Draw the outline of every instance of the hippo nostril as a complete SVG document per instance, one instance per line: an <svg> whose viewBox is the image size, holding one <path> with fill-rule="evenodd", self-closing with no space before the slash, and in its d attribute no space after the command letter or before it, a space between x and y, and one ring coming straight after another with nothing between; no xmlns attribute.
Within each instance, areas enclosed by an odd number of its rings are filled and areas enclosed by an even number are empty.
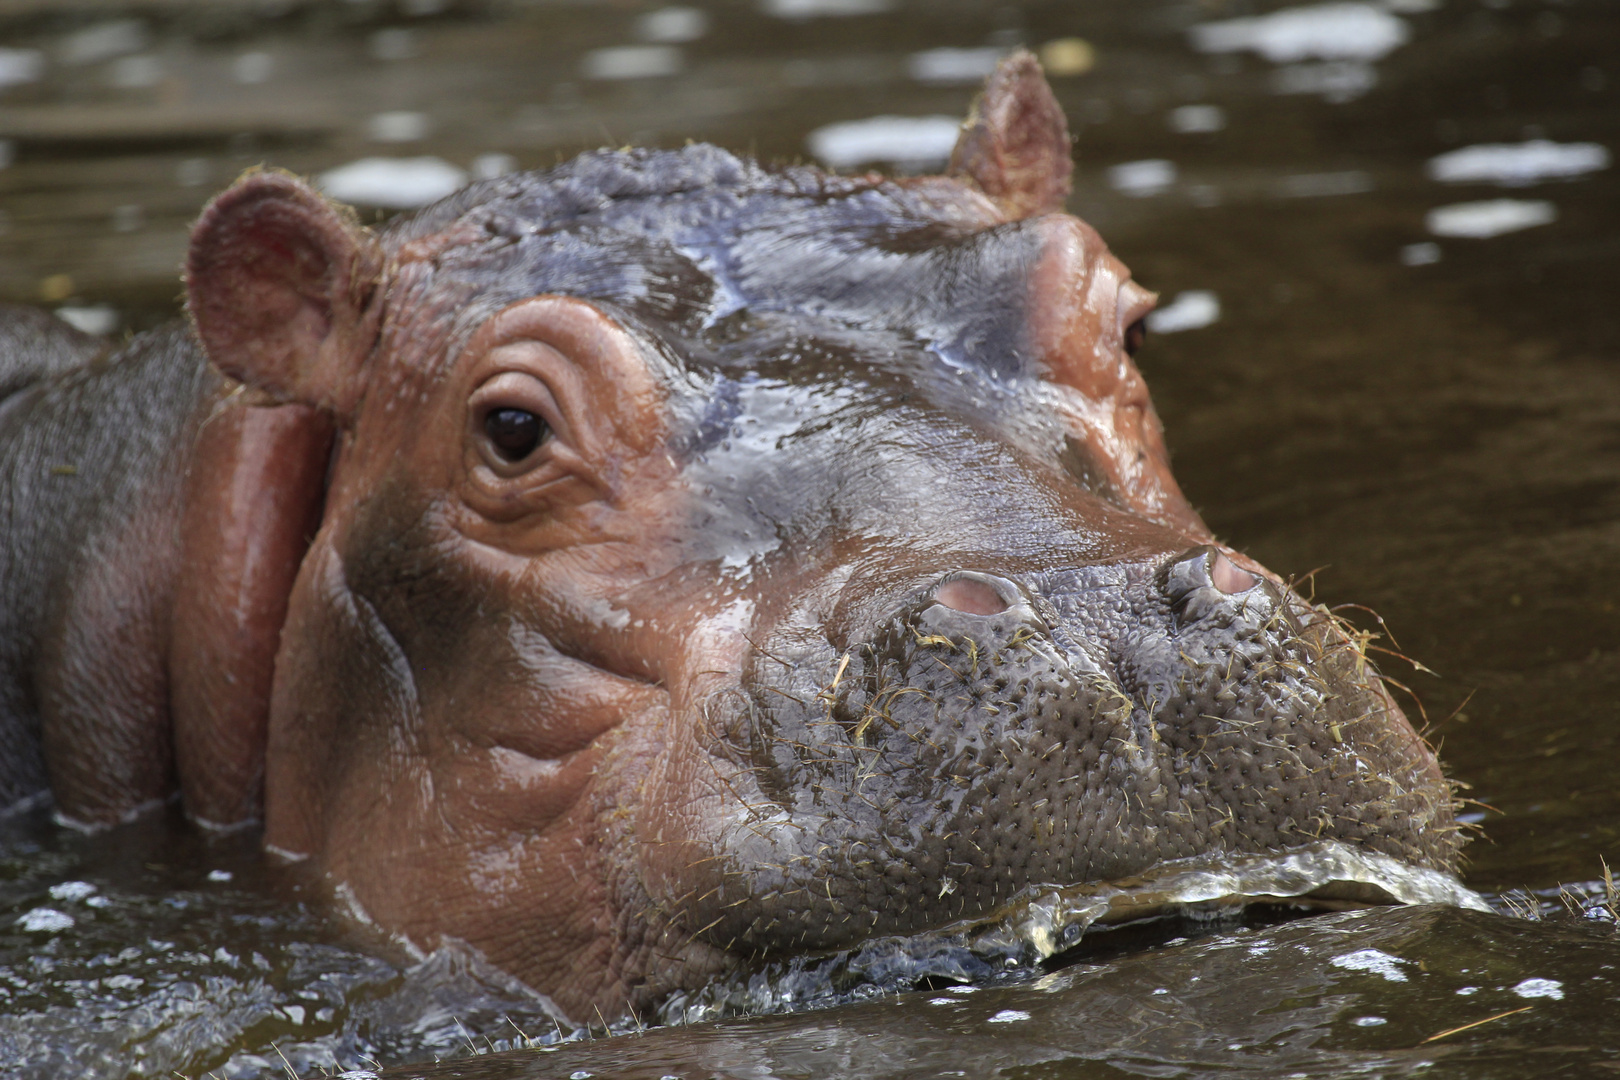
<svg viewBox="0 0 1620 1080"><path fill-rule="evenodd" d="M1209 562L1209 574L1212 584L1224 594L1233 595L1249 590L1258 583L1258 579L1232 562L1224 553L1217 550L1211 554Z"/></svg>
<svg viewBox="0 0 1620 1080"><path fill-rule="evenodd" d="M969 614L987 616L999 614L1007 610L1009 604L989 583L971 578L959 577L945 582L936 589L933 598L935 602L952 609Z"/></svg>

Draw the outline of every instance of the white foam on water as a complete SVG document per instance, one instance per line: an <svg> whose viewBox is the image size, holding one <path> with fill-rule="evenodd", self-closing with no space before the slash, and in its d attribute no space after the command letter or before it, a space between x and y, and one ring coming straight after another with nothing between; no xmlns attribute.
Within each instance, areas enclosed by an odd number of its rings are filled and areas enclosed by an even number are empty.
<svg viewBox="0 0 1620 1080"><path fill-rule="evenodd" d="M1190 29L1193 46L1200 51L1218 53L1250 50L1275 63L1293 63L1310 59L1335 60L1378 60L1409 40L1410 30L1404 21L1381 6L1368 3L1341 2L1285 9L1263 16L1232 19L1196 25Z"/></svg>
<svg viewBox="0 0 1620 1080"><path fill-rule="evenodd" d="M514 156L503 153L493 152L480 155L471 162L470 171L472 178L476 180L488 180L518 171L518 164Z"/></svg>
<svg viewBox="0 0 1620 1080"><path fill-rule="evenodd" d="M1431 179L1448 183L1467 183L1490 182L1505 186L1526 186L1547 179L1569 178L1607 169L1611 162L1610 150L1598 143L1556 143L1542 138L1515 144L1482 144L1466 147L1434 157L1427 163L1426 172Z"/></svg>
<svg viewBox="0 0 1620 1080"><path fill-rule="evenodd" d="M805 19L819 17L844 17L885 13L893 9L893 0L761 0L760 8L765 14L784 19Z"/></svg>
<svg viewBox="0 0 1620 1080"><path fill-rule="evenodd" d="M76 921L69 915L56 909L41 907L30 911L15 921L24 931L40 933L57 933L72 928Z"/></svg>
<svg viewBox="0 0 1620 1080"><path fill-rule="evenodd" d="M65 36L59 46L58 54L63 63L76 66L90 64L141 51L147 46L148 34L145 23L136 19L121 19L98 24Z"/></svg>
<svg viewBox="0 0 1620 1080"><path fill-rule="evenodd" d="M1551 223L1557 219L1557 209L1552 203L1541 200L1498 199L1445 205L1429 211L1424 220L1428 231L1436 236L1483 239Z"/></svg>
<svg viewBox="0 0 1620 1080"><path fill-rule="evenodd" d="M1530 978L1522 981L1512 988L1513 993L1523 999L1548 998L1554 1000L1562 1000L1565 996L1560 980L1540 978Z"/></svg>
<svg viewBox="0 0 1620 1080"><path fill-rule="evenodd" d="M993 47L975 48L937 48L914 53L908 59L907 66L910 77L919 82L935 84L979 83L992 73L1004 54L1001 49Z"/></svg>
<svg viewBox="0 0 1620 1080"><path fill-rule="evenodd" d="M1173 162L1163 159L1146 159L1123 163L1110 167L1107 172L1108 181L1115 190L1132 197L1148 197L1164 193L1175 184L1178 173L1177 168Z"/></svg>
<svg viewBox="0 0 1620 1080"><path fill-rule="evenodd" d="M75 880L58 883L52 886L48 891L51 898L56 900L75 901L82 900L96 892L96 886L88 882Z"/></svg>
<svg viewBox="0 0 1620 1080"><path fill-rule="evenodd" d="M1365 1027L1381 1026L1388 1022L1386 1018L1378 1016L1364 1016L1356 1018L1354 1022L1356 1026Z"/></svg>
<svg viewBox="0 0 1620 1080"><path fill-rule="evenodd" d="M30 49L0 48L0 88L25 84L37 81L43 77L45 69L44 54L38 50Z"/></svg>
<svg viewBox="0 0 1620 1080"><path fill-rule="evenodd" d="M1396 982L1407 982L1408 978L1405 972L1401 970L1399 965L1407 962L1402 959L1374 948L1369 948L1335 957L1330 962L1332 966L1347 970L1375 974L1389 981Z"/></svg>
<svg viewBox="0 0 1620 1080"><path fill-rule="evenodd" d="M1167 117L1167 124L1172 131L1184 134L1213 133L1224 129L1226 125L1226 114L1219 106L1201 104L1181 106L1171 111Z"/></svg>
<svg viewBox="0 0 1620 1080"><path fill-rule="evenodd" d="M1298 174L1284 177L1278 184L1277 193L1286 198L1337 196L1364 193L1373 189L1374 184L1370 174L1359 170L1348 170L1339 172L1304 174Z"/></svg>
<svg viewBox="0 0 1620 1080"><path fill-rule="evenodd" d="M424 156L411 158L367 157L322 173L317 178L317 185L330 196L341 201L391 209L409 209L427 205L456 191L467 183L467 174L459 168L437 157Z"/></svg>
<svg viewBox="0 0 1620 1080"><path fill-rule="evenodd" d="M367 134L372 140L380 142L405 142L418 141L426 137L432 128L427 114L413 111L389 111L373 115L367 123Z"/></svg>
<svg viewBox="0 0 1620 1080"><path fill-rule="evenodd" d="M1403 265L1410 266L1418 266L1429 265L1439 262L1442 256L1442 252L1439 245L1429 242L1419 242L1403 246L1400 250L1399 257Z"/></svg>
<svg viewBox="0 0 1620 1080"><path fill-rule="evenodd" d="M112 307L105 305L68 305L56 309L54 313L58 318L84 333L99 336L110 334L118 328L120 321L117 311Z"/></svg>
<svg viewBox="0 0 1620 1080"><path fill-rule="evenodd" d="M580 65L581 74L588 79L615 81L671 76L679 74L684 69L684 57L682 51L673 45L660 44L605 47L592 50L585 54Z"/></svg>
<svg viewBox="0 0 1620 1080"><path fill-rule="evenodd" d="M960 129L960 120L949 116L906 117L888 115L832 124L811 131L806 141L809 152L827 166L840 169L878 162L909 166L924 167L946 161L955 145Z"/></svg>
<svg viewBox="0 0 1620 1080"><path fill-rule="evenodd" d="M671 6L654 10L640 16L634 24L634 34L640 40L651 43L670 44L681 44L700 39L709 31L709 17L702 9L682 6Z"/></svg>
<svg viewBox="0 0 1620 1080"><path fill-rule="evenodd" d="M1024 1010L1004 1009L988 1018L989 1023L1008 1023L1022 1021L1031 1019L1031 1014Z"/></svg>
<svg viewBox="0 0 1620 1080"><path fill-rule="evenodd" d="M1149 331L1156 334L1175 333L1207 327L1218 321L1221 311L1217 294L1206 290L1190 290L1178 294L1171 303L1148 314L1146 324Z"/></svg>
<svg viewBox="0 0 1620 1080"><path fill-rule="evenodd" d="M1270 85L1273 92L1280 95L1319 95L1330 103L1341 104L1362 96L1377 86L1378 78L1376 70L1371 64L1356 60L1337 60L1312 63L1293 64L1279 68L1272 73Z"/></svg>

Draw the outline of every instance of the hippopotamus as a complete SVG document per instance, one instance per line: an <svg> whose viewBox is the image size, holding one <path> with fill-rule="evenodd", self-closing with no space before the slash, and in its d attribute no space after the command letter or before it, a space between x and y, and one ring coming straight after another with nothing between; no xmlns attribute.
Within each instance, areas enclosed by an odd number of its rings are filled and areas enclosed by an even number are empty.
<svg viewBox="0 0 1620 1080"><path fill-rule="evenodd" d="M1444 873L1458 864L1453 789L1351 633L1262 565L1219 542L1179 489L1135 354L1154 298L1066 203L1071 149L1063 116L1033 57L1005 60L974 107L945 174L894 178L762 165L709 145L591 152L549 170L490 179L373 230L294 175L253 170L211 201L195 225L184 270L188 320L119 347L11 315L0 408L0 801L51 795L59 820L99 828L176 798L201 828L260 827L266 852L317 868L340 905L422 950L458 940L581 1018L632 1014L745 963L921 932L989 911L1033 885L1109 881L1197 855L1279 855L1328 839Z"/></svg>

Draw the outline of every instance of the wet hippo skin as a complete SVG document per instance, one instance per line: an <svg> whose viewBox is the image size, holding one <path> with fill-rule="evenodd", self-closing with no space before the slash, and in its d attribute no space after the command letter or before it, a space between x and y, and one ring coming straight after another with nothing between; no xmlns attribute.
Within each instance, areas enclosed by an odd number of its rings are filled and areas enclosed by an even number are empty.
<svg viewBox="0 0 1620 1080"><path fill-rule="evenodd" d="M178 792L193 819L219 827L261 820L269 850L316 864L359 912L420 947L461 940L583 1018L625 1015L754 960L924 930L986 911L1032 885L1111 879L1207 852L1277 853L1328 838L1444 871L1460 847L1448 783L1351 637L1262 566L1218 544L1177 488L1134 352L1152 299L1086 224L1061 212L1071 169L1065 123L1032 57L1005 61L968 120L948 175L899 180L760 166L712 147L589 153L553 170L486 181L374 233L290 175L253 172L215 199L195 226L186 272L190 327L153 332L105 359L91 343L37 328L0 366L0 529L0 798L11 803L49 786L64 819L113 823Z"/></svg>

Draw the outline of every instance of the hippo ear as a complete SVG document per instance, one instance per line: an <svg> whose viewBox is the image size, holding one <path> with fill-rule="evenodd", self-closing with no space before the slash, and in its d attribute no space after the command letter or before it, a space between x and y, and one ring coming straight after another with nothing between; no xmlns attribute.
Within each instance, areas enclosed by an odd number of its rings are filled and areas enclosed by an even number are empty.
<svg viewBox="0 0 1620 1080"><path fill-rule="evenodd" d="M1067 122L1033 54L1021 50L1001 61L971 109L952 154L948 175L970 179L1013 220L1062 210L1070 189L1072 166Z"/></svg>
<svg viewBox="0 0 1620 1080"><path fill-rule="evenodd" d="M375 296L383 264L380 245L347 208L333 204L298 178L281 172L257 171L244 176L206 208L193 229L186 269L188 307L201 342L213 363L227 375L262 389L283 400L307 402L347 414L358 397L360 368L376 334Z"/></svg>

